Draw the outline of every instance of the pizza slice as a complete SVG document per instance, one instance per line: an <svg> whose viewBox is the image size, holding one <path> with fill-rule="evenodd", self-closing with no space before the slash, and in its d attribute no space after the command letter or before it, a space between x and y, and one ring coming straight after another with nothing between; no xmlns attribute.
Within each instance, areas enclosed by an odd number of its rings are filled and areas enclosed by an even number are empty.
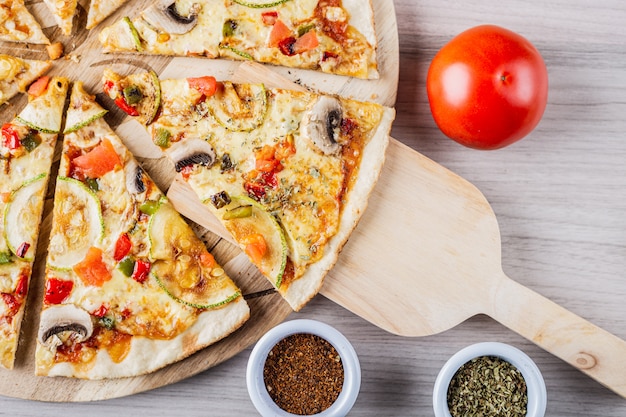
<svg viewBox="0 0 626 417"><path fill-rule="evenodd" d="M20 92L25 92L28 86L48 71L51 66L51 61L46 61L23 59L10 55L0 54L0 105L5 103Z"/></svg>
<svg viewBox="0 0 626 417"><path fill-rule="evenodd" d="M43 32L39 24L25 6L23 0L0 0L0 40L11 42L20 42L38 44L50 44L50 42Z"/></svg>
<svg viewBox="0 0 626 417"><path fill-rule="evenodd" d="M48 7L56 22L64 35L69 36L72 32L74 16L76 12L78 1L76 0L44 0L44 2Z"/></svg>
<svg viewBox="0 0 626 417"><path fill-rule="evenodd" d="M261 84L236 84L226 81L218 82L212 77L160 80L150 73L139 73L123 77L109 69L104 72L104 91L124 110L146 126L154 143L172 160L176 169L208 209L212 211L259 269L278 290L294 310L299 310L319 291L325 275L334 265L341 250L366 207L367 201L382 168L394 110L374 103L359 102L345 98L266 87Z"/></svg>
<svg viewBox="0 0 626 417"><path fill-rule="evenodd" d="M133 376L147 373L184 358L226 336L242 325L249 316L249 309L240 291L159 189L142 169L102 117L105 112L83 89L81 83L74 83L67 119L60 167L56 185L51 236L45 274L45 290L36 349L36 374L96 379Z"/></svg>
<svg viewBox="0 0 626 417"><path fill-rule="evenodd" d="M57 136L61 126L68 81L63 78L52 78L44 77L38 82L37 95L31 95L29 103L16 118L1 127L2 141L0 145L0 300L0 365L11 370L13 366L38 239L40 223Z"/></svg>
<svg viewBox="0 0 626 417"><path fill-rule="evenodd" d="M86 28L91 29L95 27L129 0L91 0L90 2L87 20Z"/></svg>
<svg viewBox="0 0 626 417"><path fill-rule="evenodd" d="M199 56L247 60L296 68L312 69L328 73L371 79L378 78L376 58L376 39L371 1L358 0L235 0L223 2L201 2L160 0L133 19L126 17L101 31L100 39L105 52L136 52L152 54L182 56Z"/></svg>

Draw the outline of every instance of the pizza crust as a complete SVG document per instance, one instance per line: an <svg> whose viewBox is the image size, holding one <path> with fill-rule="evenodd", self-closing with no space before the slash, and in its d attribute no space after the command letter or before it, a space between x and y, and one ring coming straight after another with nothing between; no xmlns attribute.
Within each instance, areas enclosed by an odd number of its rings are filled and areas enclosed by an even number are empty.
<svg viewBox="0 0 626 417"><path fill-rule="evenodd" d="M339 223L339 229L324 248L324 255L320 260L310 265L305 273L299 278L290 284L285 291L279 291L292 308L296 311L300 310L304 305L318 293L322 286L325 275L330 271L337 261L340 252L359 221L367 206L369 197L381 173L385 158L385 154L389 141L389 134L395 115L395 110L391 108L385 108L380 123L368 143L364 148L361 163L355 184L349 194L349 198L343 209Z"/></svg>
<svg viewBox="0 0 626 417"><path fill-rule="evenodd" d="M126 357L120 362L114 362L106 350L100 350L94 360L88 365L75 365L67 362L52 364L54 353L47 349L39 346L36 353L38 366L36 370L36 375L43 376L54 376L73 377L92 380L128 377L141 375L155 371L167 365L181 360L229 335L243 324L249 317L250 313L249 308L242 296L221 308L207 311L200 314L197 321L182 333L170 340L159 340L142 337L134 337L131 342L130 350Z"/></svg>

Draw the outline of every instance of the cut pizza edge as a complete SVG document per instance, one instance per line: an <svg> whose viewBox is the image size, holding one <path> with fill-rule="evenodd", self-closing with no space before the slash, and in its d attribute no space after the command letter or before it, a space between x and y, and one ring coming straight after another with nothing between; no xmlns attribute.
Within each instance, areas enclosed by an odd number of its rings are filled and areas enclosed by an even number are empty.
<svg viewBox="0 0 626 417"><path fill-rule="evenodd" d="M166 1L160 1L135 16L125 16L101 30L99 40L104 53L133 53L172 56L186 56L251 61L290 68L306 69L324 73L372 80L380 78L377 54L377 39L372 1L350 0L314 3L295 8L290 0L279 0L274 2L258 4L254 2L239 1L231 2L225 9L206 8L197 3L186 7L182 15ZM281 18L283 12L290 17L285 23ZM302 9L306 10L313 15L301 16Z"/></svg>
<svg viewBox="0 0 626 417"><path fill-rule="evenodd" d="M301 310L321 289L326 276L335 265L345 244L346 244L367 208L370 197L378 181L384 165L386 152L389 142L389 135L392 123L395 117L395 109L385 107L382 119L363 151L356 182L348 194L346 203L341 212L339 227L338 231L329 241L324 249L324 254L322 258L308 267L307 271L284 290L278 289L283 297L295 311Z"/></svg>
<svg viewBox="0 0 626 417"><path fill-rule="evenodd" d="M0 32L0 40L10 42L28 43L37 44L49 45L50 41L44 33L40 25L32 14L28 10L24 4L24 0L15 0L11 2L11 13L14 17L12 23L14 27L27 28L29 32L27 33L16 30L8 30Z"/></svg>
<svg viewBox="0 0 626 417"><path fill-rule="evenodd" d="M0 54L0 105L4 104L19 93L26 93L26 88L43 75L48 72L52 65L51 61L25 59L6 54Z"/></svg>
<svg viewBox="0 0 626 417"><path fill-rule="evenodd" d="M78 2L77 0L66 0L62 1L54 0L44 0L45 3L59 28L60 28L64 36L70 36L73 28L73 20L76 13Z"/></svg>
<svg viewBox="0 0 626 417"><path fill-rule="evenodd" d="M139 165L120 139L102 117L107 112L83 88L82 83L74 82L64 137L62 160L56 187L50 244L46 261L46 291L43 301L36 350L36 375L61 376L88 379L107 379L143 375L179 361L231 334L249 318L250 310L240 290L215 260L206 247ZM72 236L63 236L63 225L71 219L64 214L63 203L69 199L83 204L82 217L90 222L79 245L62 248L58 245ZM113 205L130 199L136 204L123 209L117 217ZM153 317L152 313L159 315L159 321L147 322L145 328L133 321L141 323ZM119 158L113 167L103 167L110 158ZM164 305L173 313L160 312ZM78 345L76 357L70 352ZM163 324L173 317L178 321ZM102 271L100 278L93 271ZM141 334L127 330L139 329Z"/></svg>
<svg viewBox="0 0 626 417"><path fill-rule="evenodd" d="M187 183L202 203L218 220L230 234L230 238L235 241L296 312L318 293L328 272L335 264L343 247L366 209L369 197L382 171L392 123L395 117L395 109L376 105L381 111L380 118L367 134L367 141L362 151L356 177L343 199L345 203L340 212L339 225L337 230L323 246L323 256L307 266L306 272L295 279L284 280L288 252L292 252L290 257L301 256L288 241L288 234L278 219L254 199L244 195L225 195L217 210L215 196L206 195L192 184ZM148 128L155 145L159 146L178 168L185 169L177 158L210 168L221 163L202 162L202 153L215 156L212 146L192 138L185 146L171 143L169 135L161 135L165 130L158 127L159 120L146 117L146 112L153 115L163 104L162 98L168 93L161 88L172 88L170 82L175 84L174 88L182 95L192 87L205 91L211 90L205 82L213 77L203 77L186 80L190 87L186 90L174 80L163 81L167 87L155 87L149 73L138 73L123 77L108 68L103 75L104 90L120 107ZM257 127L260 121L253 117L242 121L230 121L229 126L243 132ZM146 102L159 102L151 107L140 100L130 105L127 99L130 91L135 89L149 93L140 95ZM255 229L265 238L259 244L264 255L255 256L256 242L249 241L248 237L257 233L249 233ZM340 100L331 96L313 93L324 107ZM259 85L249 87L255 96L272 93ZM225 118L221 119L212 106L209 117L218 119L218 124L224 123ZM360 105L356 100L341 99L354 105ZM212 132L202 132L199 136L212 137ZM185 99L181 98L176 105L181 106ZM359 103L371 107L374 103ZM315 111L310 106L306 113ZM193 156L184 157L190 151ZM188 182L179 175L183 182ZM242 91L247 89L241 85Z"/></svg>
<svg viewBox="0 0 626 417"><path fill-rule="evenodd" d="M13 176L9 170L0 177L0 185L2 197L2 222L0 226L2 233L0 247L0 279L2 283L0 307L1 312L0 363L4 368L13 369L26 303L41 224L45 195L47 190L56 141L61 127L69 81L62 77L44 77L37 91L37 96L29 95L29 103L13 120L2 127L2 149L4 164L10 163L18 171ZM38 127L40 118L46 119L45 129ZM5 288L7 280L12 284L9 288ZM32 173L24 177L25 172Z"/></svg>
<svg viewBox="0 0 626 417"><path fill-rule="evenodd" d="M124 4L129 0L91 0L88 13L87 20L86 29L92 29L112 14Z"/></svg>

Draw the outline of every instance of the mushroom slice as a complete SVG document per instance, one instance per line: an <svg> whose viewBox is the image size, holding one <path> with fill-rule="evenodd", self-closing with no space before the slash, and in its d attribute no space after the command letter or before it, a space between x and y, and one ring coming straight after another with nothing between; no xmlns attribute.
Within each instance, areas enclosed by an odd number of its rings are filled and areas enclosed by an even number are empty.
<svg viewBox="0 0 626 417"><path fill-rule="evenodd" d="M132 194L140 194L146 191L146 186L144 180L144 170L139 166L135 160L131 159L126 165L124 169L125 170L126 184L127 190Z"/></svg>
<svg viewBox="0 0 626 417"><path fill-rule="evenodd" d="M340 102L337 98L326 96L321 96L308 111L303 118L301 125L301 135L309 140L317 150L326 155L332 155L337 153L341 147L338 141L340 127L343 114L343 110Z"/></svg>
<svg viewBox="0 0 626 417"><path fill-rule="evenodd" d="M43 310L40 321L38 336L38 341L47 347L54 347L61 344L63 336L69 337L70 333L75 336L77 342L82 342L88 339L93 334L93 324L91 316L88 312L71 304L53 306Z"/></svg>
<svg viewBox="0 0 626 417"><path fill-rule="evenodd" d="M184 168L191 165L201 165L209 168L216 162L216 154L212 146L205 140L197 138L193 138L174 143L167 151L167 154L174 163L176 171L179 172Z"/></svg>
<svg viewBox="0 0 626 417"><path fill-rule="evenodd" d="M198 21L197 17L201 7L200 3L193 3L190 8L187 15L181 15L177 9L175 1L167 0L159 0L145 10L142 14L143 19L153 26L167 33L172 34L181 35L189 32L197 25Z"/></svg>

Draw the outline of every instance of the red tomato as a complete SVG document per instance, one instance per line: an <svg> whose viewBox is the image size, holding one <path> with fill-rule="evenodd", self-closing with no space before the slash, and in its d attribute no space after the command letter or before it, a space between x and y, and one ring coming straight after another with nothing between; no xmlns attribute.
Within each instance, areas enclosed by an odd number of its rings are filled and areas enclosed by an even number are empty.
<svg viewBox="0 0 626 417"><path fill-rule="evenodd" d="M47 304L59 304L65 300L69 295L72 291L74 284L73 282L56 278L51 278L46 281L44 301Z"/></svg>
<svg viewBox="0 0 626 417"><path fill-rule="evenodd" d="M273 47L278 46L280 42L292 36L290 28L281 20L279 19L275 21L275 22L270 33L268 42L268 46Z"/></svg>
<svg viewBox="0 0 626 417"><path fill-rule="evenodd" d="M304 53L304 52L315 49L319 45L319 41L315 30L311 30L296 40L293 46L293 49L296 54Z"/></svg>
<svg viewBox="0 0 626 417"><path fill-rule="evenodd" d="M7 123L2 126L1 131L4 146L11 150L17 149L21 144L20 140L19 135L12 124Z"/></svg>
<svg viewBox="0 0 626 417"><path fill-rule="evenodd" d="M245 245L245 252L250 258L254 264L259 265L267 252L268 248L267 243L263 235L256 233L244 237L243 242Z"/></svg>
<svg viewBox="0 0 626 417"><path fill-rule="evenodd" d="M141 260L137 260L135 263L132 278L133 279L138 282L141 283L145 282L148 277L151 268L151 264L149 261Z"/></svg>
<svg viewBox="0 0 626 417"><path fill-rule="evenodd" d="M105 138L101 143L87 153L75 158L72 162L77 167L87 176L91 178L98 178L122 165L120 158L115 149L109 140Z"/></svg>
<svg viewBox="0 0 626 417"><path fill-rule="evenodd" d="M114 251L114 260L117 262L121 261L130 251L132 247L132 243L128 234L124 233L117 239Z"/></svg>
<svg viewBox="0 0 626 417"><path fill-rule="evenodd" d="M546 107L548 88L548 78L546 66L539 52L528 40L513 32L497 26L485 25L475 27L460 34L443 47L432 60L427 77L427 90L431 111L438 126L445 135L466 146L479 149L496 149L509 145L530 133L540 121Z"/></svg>
<svg viewBox="0 0 626 417"><path fill-rule="evenodd" d="M217 82L215 78L211 76L202 76L204 77L191 78L187 78L187 81L190 87L198 91L206 97L210 97L214 95L217 89Z"/></svg>
<svg viewBox="0 0 626 417"><path fill-rule="evenodd" d="M103 253L101 249L94 247L90 247L84 260L73 266L73 270L81 279L86 285L96 286L100 287L112 278L112 274L107 268L106 264L103 262L102 257Z"/></svg>
<svg viewBox="0 0 626 417"><path fill-rule="evenodd" d="M28 94L37 97L41 96L46 90L50 80L50 76L43 76L31 84L28 90Z"/></svg>

